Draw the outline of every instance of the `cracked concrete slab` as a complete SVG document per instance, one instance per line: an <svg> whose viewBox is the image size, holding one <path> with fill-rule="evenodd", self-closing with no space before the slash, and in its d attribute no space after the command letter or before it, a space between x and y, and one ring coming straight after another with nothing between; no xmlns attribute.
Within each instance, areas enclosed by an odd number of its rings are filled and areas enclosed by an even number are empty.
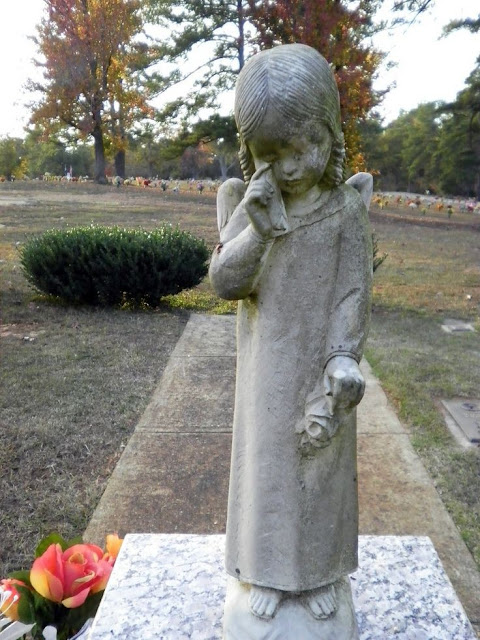
<svg viewBox="0 0 480 640"><path fill-rule="evenodd" d="M229 468L230 462L231 438L230 434L149 434L140 431L132 437L111 478L85 534L85 540L102 542L106 534L117 530L122 537L127 533L141 532L148 533L221 533L225 531Z"/></svg>
<svg viewBox="0 0 480 640"><path fill-rule="evenodd" d="M160 384L157 388L148 407L137 426L137 430L165 432L203 432L208 431L231 432L234 398L232 391L235 381L235 356L194 356L180 357L176 355L171 359ZM184 402L187 394L189 402Z"/></svg>

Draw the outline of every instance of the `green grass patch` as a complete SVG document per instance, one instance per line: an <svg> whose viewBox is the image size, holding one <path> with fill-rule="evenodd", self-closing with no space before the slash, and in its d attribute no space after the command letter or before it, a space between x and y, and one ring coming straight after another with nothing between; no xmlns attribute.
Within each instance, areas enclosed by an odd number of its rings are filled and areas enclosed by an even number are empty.
<svg viewBox="0 0 480 640"><path fill-rule="evenodd" d="M480 221L477 231L461 227L456 228L419 226L415 224L387 221L375 216L373 223L380 253L387 252L388 258L375 274L374 285L374 303L388 308L416 311L424 311L437 314L453 313L476 321L480 316Z"/></svg>
<svg viewBox="0 0 480 640"><path fill-rule="evenodd" d="M209 313L207 314L218 315L236 313L237 305L236 301L223 300L211 291L196 288L183 291L175 295L162 297L162 302L174 309L182 309L187 311Z"/></svg>
<svg viewBox="0 0 480 640"><path fill-rule="evenodd" d="M464 451L460 449L447 428L439 407L440 398L465 397L477 397L480 389L480 333L468 333L452 335L441 330L441 318L434 314L377 308L373 311L371 328L366 351L367 358L394 405L401 420L408 426L413 444L433 479L445 504L476 561L480 565L480 505L477 498L480 493L480 449Z"/></svg>

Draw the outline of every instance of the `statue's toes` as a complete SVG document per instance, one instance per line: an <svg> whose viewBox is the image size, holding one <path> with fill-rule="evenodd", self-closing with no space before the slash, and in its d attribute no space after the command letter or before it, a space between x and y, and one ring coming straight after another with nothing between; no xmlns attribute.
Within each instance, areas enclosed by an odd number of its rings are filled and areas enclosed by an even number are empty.
<svg viewBox="0 0 480 640"><path fill-rule="evenodd" d="M323 589L319 592L310 595L306 600L306 604L312 615L317 619L324 619L330 617L336 611L337 607L336 597L334 588L332 587L326 590Z"/></svg>
<svg viewBox="0 0 480 640"><path fill-rule="evenodd" d="M275 614L279 604L281 597L275 590L265 589L256 587L252 587L249 598L249 606L252 613L256 616L265 619L271 619Z"/></svg>
<svg viewBox="0 0 480 640"><path fill-rule="evenodd" d="M268 602L266 604L265 610L264 617L268 618L272 618L275 614L278 606L278 601L272 599Z"/></svg>
<svg viewBox="0 0 480 640"><path fill-rule="evenodd" d="M252 590L249 597L249 605L251 612L260 617L262 613L262 600L263 600L262 596L259 592Z"/></svg>
<svg viewBox="0 0 480 640"><path fill-rule="evenodd" d="M319 619L323 619L327 618L329 614L325 612L321 602L313 598L309 598L307 601L307 606L314 618Z"/></svg>
<svg viewBox="0 0 480 640"><path fill-rule="evenodd" d="M329 616L333 613L334 613L336 607L332 597L330 597L328 593L322 598L321 605L322 609L325 615L325 616Z"/></svg>

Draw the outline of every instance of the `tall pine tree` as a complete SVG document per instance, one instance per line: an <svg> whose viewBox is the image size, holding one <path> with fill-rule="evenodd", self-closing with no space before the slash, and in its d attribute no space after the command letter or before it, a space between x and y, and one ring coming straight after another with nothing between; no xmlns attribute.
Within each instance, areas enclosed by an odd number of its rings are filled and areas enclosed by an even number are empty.
<svg viewBox="0 0 480 640"><path fill-rule="evenodd" d="M249 0L146 0L143 12L147 21L158 25L162 28L161 35L157 42L157 54L162 63L170 63L169 67L164 64L161 70L151 74L151 86L159 95L175 84L188 87L186 91L182 90L180 97L167 101L159 115L162 120L187 119L201 109L217 107L217 94L233 88L236 76L243 66L246 58L252 50L248 48L252 29L249 20ZM193 88L184 81L194 78Z"/></svg>

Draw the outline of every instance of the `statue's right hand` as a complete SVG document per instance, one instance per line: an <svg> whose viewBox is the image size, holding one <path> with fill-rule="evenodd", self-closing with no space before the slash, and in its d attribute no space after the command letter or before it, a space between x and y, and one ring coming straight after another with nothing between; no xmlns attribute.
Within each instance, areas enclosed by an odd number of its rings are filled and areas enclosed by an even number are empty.
<svg viewBox="0 0 480 640"><path fill-rule="evenodd" d="M270 169L270 165L265 165L256 171L252 177L246 191L244 199L244 204L246 212L255 231L265 240L271 239L274 235L274 229L271 221L268 207L274 193L273 187L266 179L266 172Z"/></svg>

